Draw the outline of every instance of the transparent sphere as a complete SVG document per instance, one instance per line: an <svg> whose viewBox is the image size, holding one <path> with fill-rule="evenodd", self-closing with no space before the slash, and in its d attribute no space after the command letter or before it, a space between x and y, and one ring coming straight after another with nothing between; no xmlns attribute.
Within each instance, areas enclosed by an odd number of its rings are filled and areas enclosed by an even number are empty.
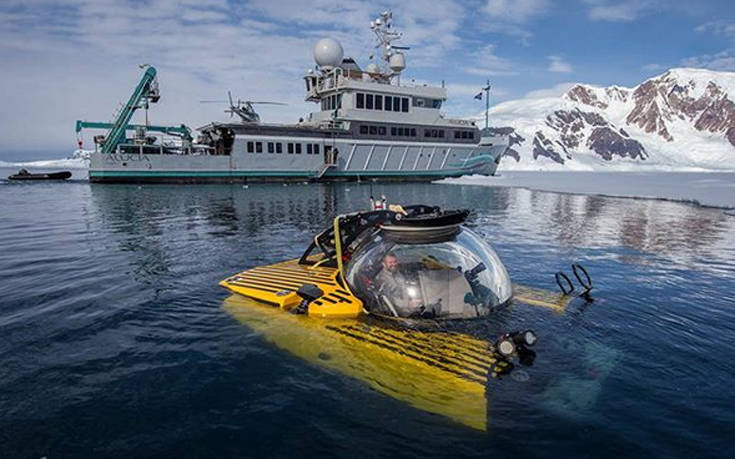
<svg viewBox="0 0 735 459"><path fill-rule="evenodd" d="M346 269L347 281L354 293L364 300L366 309L373 313L408 318L432 318L439 319L472 318L487 315L496 307L505 303L511 298L512 288L506 269L493 249L467 228L459 227L456 234L440 242L430 243L414 243L398 242L387 230L378 230L356 250Z"/></svg>

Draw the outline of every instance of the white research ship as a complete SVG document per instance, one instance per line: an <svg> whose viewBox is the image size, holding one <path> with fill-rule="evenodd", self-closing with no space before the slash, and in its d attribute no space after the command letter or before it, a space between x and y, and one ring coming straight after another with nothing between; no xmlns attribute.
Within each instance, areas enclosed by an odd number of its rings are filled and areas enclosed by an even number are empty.
<svg viewBox="0 0 735 459"><path fill-rule="evenodd" d="M93 182L131 182L182 183L272 181L433 180L470 174L493 175L508 144L508 137L491 136L489 129L480 130L472 121L446 118L440 111L447 98L445 87L401 84L400 77L406 65L405 47L392 44L403 35L392 28L392 13L385 12L369 24L376 37L381 56L363 70L351 57L344 57L341 43L329 38L321 39L314 48L316 67L305 74L306 100L319 104L320 110L292 125L262 123L249 101L230 102L230 113L239 117L239 122L222 123L214 122L201 127L195 141L189 128L183 125L173 127L129 124L135 110L147 107L160 99L155 69L149 66L127 104L122 106L113 123L77 121L77 134L84 128L106 129L105 136L95 136L95 152L90 154L89 178ZM177 136L177 142L166 142L165 136ZM134 137L127 138L126 131L135 131ZM152 132L165 137L159 140Z"/></svg>

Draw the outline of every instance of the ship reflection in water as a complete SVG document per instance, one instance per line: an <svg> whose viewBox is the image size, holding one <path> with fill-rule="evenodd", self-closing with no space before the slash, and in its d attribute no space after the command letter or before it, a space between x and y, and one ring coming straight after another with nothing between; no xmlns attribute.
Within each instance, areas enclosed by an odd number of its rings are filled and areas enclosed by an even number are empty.
<svg viewBox="0 0 735 459"><path fill-rule="evenodd" d="M705 284L691 290L697 270L709 277L734 270L735 220L722 212L681 203L560 194L511 189L433 185L348 184L344 185L264 185L211 187L193 192L181 187L93 188L93 195L105 222L115 229L138 222L144 226L138 244L144 249L143 266L155 266L148 257L164 260L170 240L161 237L175 221L188 235L205 234L210 238L229 240L237 244L227 258L233 269L226 274L257 265L299 256L313 235L325 227L335 214L365 208L371 194L386 194L390 201L404 204L431 203L448 207L469 207L475 211L468 225L490 241L504 260L515 282L554 290L553 272L568 269L569 262L582 259L596 281L596 302L588 306L581 299L553 310L517 305L482 323L466 323L451 327L489 344L503 331L525 327L535 327L541 334L540 357L533 368L518 367L499 378L488 378L484 393L488 411L477 411L476 399L463 414L456 397L447 397L445 410L451 419L484 430L486 417L502 425L508 421L493 414L506 410L531 415L541 409L549 414L577 420L595 419L602 408L599 404L607 381L634 361L647 359L639 352L629 357L625 338L601 339L612 331L638 325L644 330L649 326L645 321L664 326L656 335L672 340L691 321L706 321L706 308L682 308L688 296L695 302L722 293ZM233 296L225 303L225 309L243 323L263 334L265 340L318 366L325 366L364 381L379 391L440 415L443 411L421 394L436 396L436 389L407 393L394 375L405 362L393 362L384 356L378 364L366 365L364 351L351 353L345 343L329 344L330 349L307 350L309 340L325 346L324 337L315 338L311 329L303 331L308 336L296 344L271 321L258 320L258 309L249 312L247 301ZM670 301L671 288L683 290L677 300ZM613 321L601 328L601 316ZM327 360L318 356L335 354Z"/></svg>
<svg viewBox="0 0 735 459"><path fill-rule="evenodd" d="M454 185L357 183L322 185L100 186L79 183L0 187L5 216L0 236L4 251L0 256L1 295L0 386L0 457L139 455L144 447L165 456L284 456L294 453L351 456L358 450L389 457L409 446L412 455L478 456L492 450L523 457L540 454L565 457L595 451L595 456L682 456L729 449L733 442L727 431L735 422L731 407L732 353L729 345L735 321L735 218L721 211L685 204ZM485 319L453 325L452 330L472 337L469 343L493 342L501 332L534 329L539 337L534 361L467 387L471 409L464 409L458 385L446 379L431 387L433 372L425 368L415 376L392 368L388 355L377 361L341 340L317 351L288 334L229 296L217 283L235 272L301 255L306 245L336 214L366 208L370 195L385 194L391 203L425 203L474 209L468 224L494 247L516 283L554 291L554 273L580 260L594 279L593 304L578 300L554 308L516 304ZM413 335L416 348L428 345ZM360 333L383 333L373 327Z"/></svg>

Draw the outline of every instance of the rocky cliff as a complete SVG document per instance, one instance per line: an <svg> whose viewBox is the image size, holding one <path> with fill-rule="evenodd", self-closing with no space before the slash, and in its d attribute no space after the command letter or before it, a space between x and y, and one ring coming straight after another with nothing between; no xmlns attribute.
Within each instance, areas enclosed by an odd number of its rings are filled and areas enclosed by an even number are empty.
<svg viewBox="0 0 735 459"><path fill-rule="evenodd" d="M671 70L631 88L615 86L599 87L577 83L559 97L527 98L500 104L489 111L494 133L510 135L511 145L499 167L513 169L635 169L640 165L685 169L735 169L735 73L683 68Z"/></svg>

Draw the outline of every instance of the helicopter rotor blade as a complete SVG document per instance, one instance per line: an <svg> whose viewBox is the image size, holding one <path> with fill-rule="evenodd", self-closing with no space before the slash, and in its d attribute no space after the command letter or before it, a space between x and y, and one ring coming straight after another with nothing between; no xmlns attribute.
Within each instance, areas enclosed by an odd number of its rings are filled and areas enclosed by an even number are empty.
<svg viewBox="0 0 735 459"><path fill-rule="evenodd" d="M227 101L225 100L200 100L199 103L227 103Z"/></svg>
<svg viewBox="0 0 735 459"><path fill-rule="evenodd" d="M245 101L246 103L255 104L259 104L276 105L280 105L285 106L289 104L280 102L265 101Z"/></svg>
<svg viewBox="0 0 735 459"><path fill-rule="evenodd" d="M234 106L232 97L231 93L232 92L228 90L228 97L230 105L230 106Z"/></svg>

